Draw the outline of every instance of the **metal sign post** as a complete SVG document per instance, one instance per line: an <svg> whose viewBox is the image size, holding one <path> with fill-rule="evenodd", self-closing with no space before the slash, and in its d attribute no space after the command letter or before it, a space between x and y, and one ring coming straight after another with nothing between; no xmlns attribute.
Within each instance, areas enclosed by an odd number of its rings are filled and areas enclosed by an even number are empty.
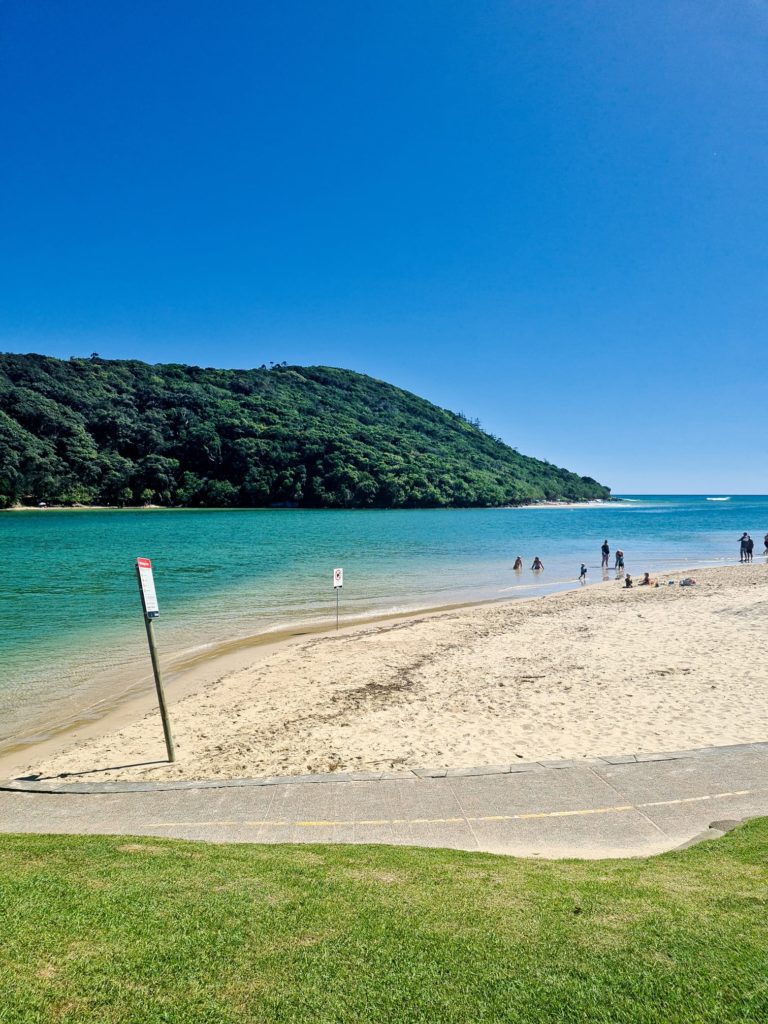
<svg viewBox="0 0 768 1024"><path fill-rule="evenodd" d="M159 614L159 609L153 577L151 560L144 558L136 558L136 570L144 617L150 654L169 763L176 761L175 750L170 725L155 642L153 628L153 621Z"/></svg>
<svg viewBox="0 0 768 1024"><path fill-rule="evenodd" d="M343 587L343 568L336 568L333 572L333 585L336 596L336 628L339 629L339 596L340 592Z"/></svg>

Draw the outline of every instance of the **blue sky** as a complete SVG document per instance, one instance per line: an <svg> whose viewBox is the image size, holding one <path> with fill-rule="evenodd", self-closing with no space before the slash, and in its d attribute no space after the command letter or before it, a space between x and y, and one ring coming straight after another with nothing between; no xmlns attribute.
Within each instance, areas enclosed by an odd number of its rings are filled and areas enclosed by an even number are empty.
<svg viewBox="0 0 768 1024"><path fill-rule="evenodd" d="M381 2L66 0L0 0L0 232L0 349L246 367L270 360L338 365L373 374L473 417L523 451L595 476L619 492L765 492L768 289L768 4L762 0L561 0L388 0Z"/></svg>

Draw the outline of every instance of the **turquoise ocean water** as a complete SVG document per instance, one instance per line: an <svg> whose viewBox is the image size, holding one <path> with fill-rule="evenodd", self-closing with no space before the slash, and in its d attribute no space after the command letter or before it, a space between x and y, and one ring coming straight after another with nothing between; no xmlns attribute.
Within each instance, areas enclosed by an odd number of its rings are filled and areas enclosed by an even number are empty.
<svg viewBox="0 0 768 1024"><path fill-rule="evenodd" d="M590 566L590 581L600 581L599 548L604 538L625 551L627 568L632 573L738 561L738 536L747 529L756 540L756 560L762 560L763 536L768 530L768 497L733 496L727 501L710 501L707 496L639 496L620 504L579 508L381 511L220 510L37 511L0 513L0 545L4 570L0 576L0 749L68 716L119 686L119 680L148 672L145 638L133 566L136 555L152 557L161 611L156 634L163 655L211 649L228 640L304 624L332 623L335 612L332 569L341 565L346 575L340 610L343 618L507 597L532 597L573 585L582 559ZM542 558L546 569L537 577L529 568L535 554ZM511 566L520 553L526 569L517 576Z"/></svg>

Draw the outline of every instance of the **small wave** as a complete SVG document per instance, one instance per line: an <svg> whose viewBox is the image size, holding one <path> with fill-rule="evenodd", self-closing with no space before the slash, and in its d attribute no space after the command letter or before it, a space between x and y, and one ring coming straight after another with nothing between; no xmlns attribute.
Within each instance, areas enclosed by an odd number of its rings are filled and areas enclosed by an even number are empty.
<svg viewBox="0 0 768 1024"><path fill-rule="evenodd" d="M713 501L722 502L731 500L729 495L725 497L707 497L706 500L709 501Z"/></svg>

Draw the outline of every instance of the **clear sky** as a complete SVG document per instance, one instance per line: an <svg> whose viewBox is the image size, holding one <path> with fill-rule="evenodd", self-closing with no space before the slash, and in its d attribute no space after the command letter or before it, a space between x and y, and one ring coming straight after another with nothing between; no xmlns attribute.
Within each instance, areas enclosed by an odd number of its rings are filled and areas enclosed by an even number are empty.
<svg viewBox="0 0 768 1024"><path fill-rule="evenodd" d="M765 0L324 0L64 0L0 0L0 349L245 367L271 360L346 366L388 380L474 418L521 450L596 477L620 492L764 493L768 398L768 4Z"/></svg>

